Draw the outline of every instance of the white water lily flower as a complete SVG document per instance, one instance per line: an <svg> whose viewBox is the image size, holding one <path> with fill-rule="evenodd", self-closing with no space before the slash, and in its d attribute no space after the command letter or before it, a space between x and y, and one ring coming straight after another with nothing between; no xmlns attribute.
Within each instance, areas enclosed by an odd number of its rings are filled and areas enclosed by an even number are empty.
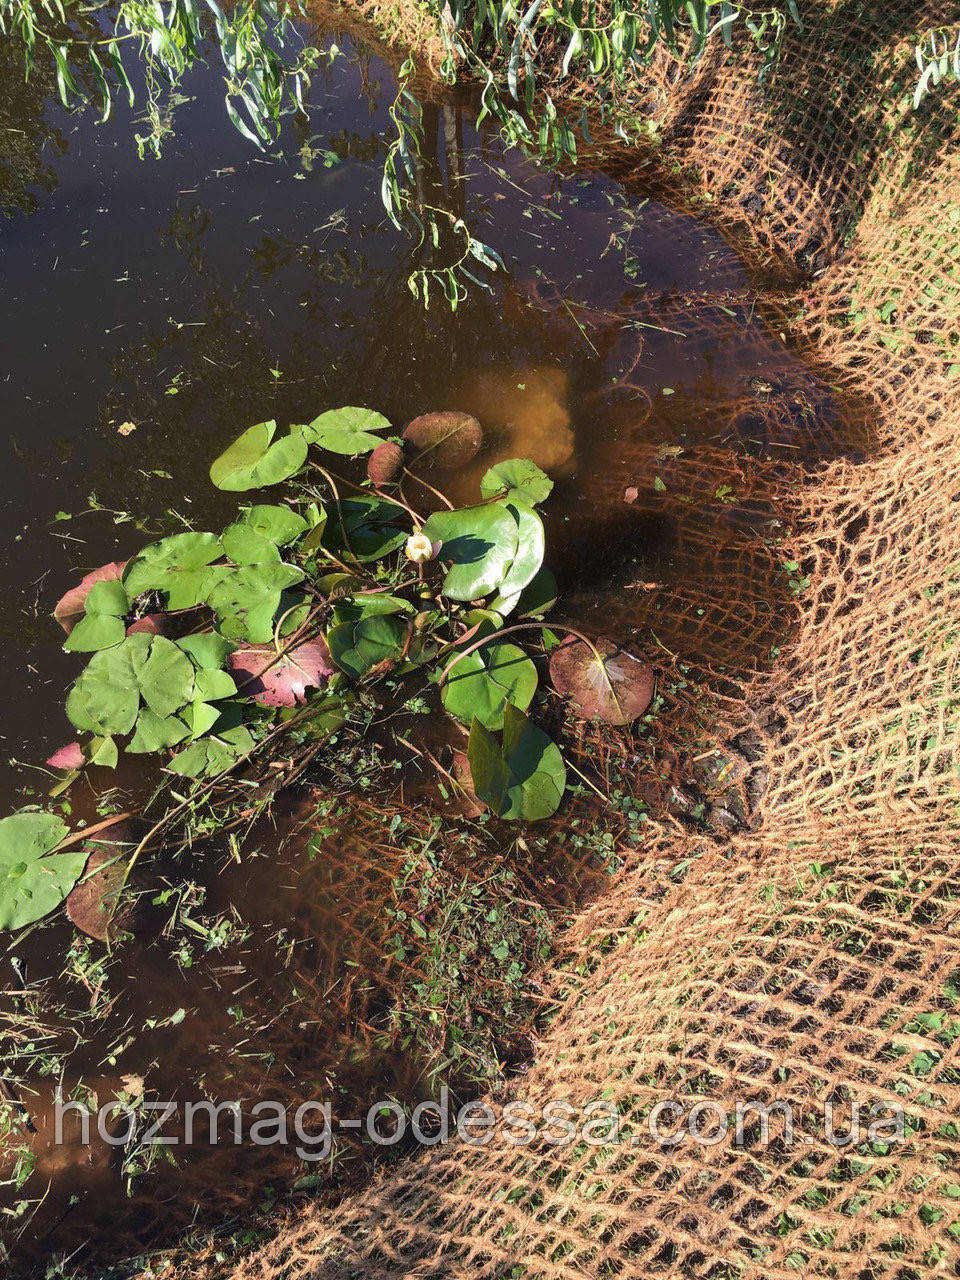
<svg viewBox="0 0 960 1280"><path fill-rule="evenodd" d="M409 536L405 545L405 555L411 562L420 565L434 558L438 549L425 534L418 532Z"/></svg>

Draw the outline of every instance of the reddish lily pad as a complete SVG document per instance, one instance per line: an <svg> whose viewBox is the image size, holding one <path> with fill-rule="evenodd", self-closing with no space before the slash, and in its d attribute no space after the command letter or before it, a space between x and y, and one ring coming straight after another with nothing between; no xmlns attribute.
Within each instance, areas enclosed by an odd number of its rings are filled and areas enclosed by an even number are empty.
<svg viewBox="0 0 960 1280"><path fill-rule="evenodd" d="M82 768L85 762L83 752L79 742L72 742L60 748L46 760L46 764L50 767L59 769L74 770Z"/></svg>
<svg viewBox="0 0 960 1280"><path fill-rule="evenodd" d="M418 459L443 469L450 469L461 466L470 461L478 452L482 443L482 431L477 419L466 413L455 411L442 411L422 415L411 421L404 430L403 437L416 449Z"/></svg>
<svg viewBox="0 0 960 1280"><path fill-rule="evenodd" d="M151 635L166 635L167 613L153 613L145 615L130 625L126 631L127 636L140 633Z"/></svg>
<svg viewBox="0 0 960 1280"><path fill-rule="evenodd" d="M66 899L66 912L73 925L89 936L103 942L112 942L124 926L129 915L128 911L117 912L119 894L122 887L127 859L133 846L130 830L126 823L121 822L110 828L109 838L98 838L79 880Z"/></svg>
<svg viewBox="0 0 960 1280"><path fill-rule="evenodd" d="M278 659L274 647L246 645L239 648L229 656L228 665L235 678L240 694L252 698L263 705L275 707L293 707L305 701L307 688L323 688L336 670L325 642L321 638L297 646Z"/></svg>
<svg viewBox="0 0 960 1280"><path fill-rule="evenodd" d="M79 584L64 594L55 607L53 615L68 635L74 627L84 616L86 599L97 582L117 580L121 578L128 561L110 562L92 571L83 577Z"/></svg>
<svg viewBox="0 0 960 1280"><path fill-rule="evenodd" d="M377 447L368 458L367 469L368 479L378 488L398 482L402 474L404 465L404 452L402 447L394 441L386 441Z"/></svg>
<svg viewBox="0 0 960 1280"><path fill-rule="evenodd" d="M629 724L644 712L652 700L654 688L654 671L648 662L605 639L594 641L595 650L575 636L568 636L553 652L550 661L550 674L553 685L560 694L567 697L578 714L586 720L597 720L613 725Z"/></svg>
<svg viewBox="0 0 960 1280"><path fill-rule="evenodd" d="M461 814L468 819L480 817L485 811L485 806L478 798L474 784L467 755L464 751L456 751L453 756L451 772L459 788L459 792L454 799Z"/></svg>

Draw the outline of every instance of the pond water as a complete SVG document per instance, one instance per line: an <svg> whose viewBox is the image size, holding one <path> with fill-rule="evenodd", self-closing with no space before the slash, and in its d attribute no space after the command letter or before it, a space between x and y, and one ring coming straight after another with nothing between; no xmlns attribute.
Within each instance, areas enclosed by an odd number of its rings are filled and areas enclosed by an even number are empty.
<svg viewBox="0 0 960 1280"><path fill-rule="evenodd" d="M341 403L375 406L398 424L433 408L465 408L481 418L488 442L475 470L448 479L452 497L472 497L481 471L497 457L532 456L558 480L548 517L548 547L572 616L637 633L655 614L659 639L688 658L735 671L761 662L777 636L776 607L787 581L774 582L767 551L741 572L745 545L769 546L780 530L777 513L749 481L753 461L817 459L863 443L832 391L790 351L759 305L757 283L716 231L679 208L590 169L558 176L502 149L461 101L426 105L423 183L502 256L506 266L451 313L439 298L427 313L408 290L412 243L388 223L378 196L395 82L391 68L356 41L337 35L340 54L314 78L308 120L287 122L281 159L258 155L227 123L215 74L196 75L161 163L138 160L125 113L105 124L63 112L38 83L26 90L11 50L0 52L0 110L11 123L0 157L0 314L5 354L0 396L7 454L0 478L0 722L3 813L43 793L50 780L35 767L70 736L61 701L78 668L50 615L57 598L89 568L130 554L150 537L184 527L221 527L236 505L208 483L208 462L247 425L269 418L296 423ZM8 990L43 981L71 1010L96 1009L69 1069L111 1096L121 1079L180 1089L231 1056L249 1062L240 993L257 977L269 991L298 911L303 936L337 924L318 884L311 911L303 908L302 863L251 859L208 876L206 909L233 920L232 945L190 958L139 943L121 956L110 977L110 1013L101 1017L96 986L97 945L60 977L70 931L64 923L35 932L1 960ZM148 1175L146 1193L122 1200L130 1168L101 1144L93 1155L51 1148L47 1110L55 1069L33 1045L33 1086L26 1104L37 1121L40 1168L27 1190L48 1200L10 1249L29 1266L82 1240L96 1258L98 1216L108 1200L113 1233L144 1243L190 1221L198 1187L169 1166ZM326 1027L320 1042L300 1037L287 1072L321 1077L350 1056L349 1036ZM363 944L342 940L315 967L316 988L302 1009L290 992L284 1014L301 1026ZM245 1148L228 1175L239 1207L258 1185L258 1155ZM410 1096L412 1067L390 1057L379 1075ZM74 801L77 815L95 816L95 793L87 786ZM231 1195L221 1187L211 1208L229 1209Z"/></svg>

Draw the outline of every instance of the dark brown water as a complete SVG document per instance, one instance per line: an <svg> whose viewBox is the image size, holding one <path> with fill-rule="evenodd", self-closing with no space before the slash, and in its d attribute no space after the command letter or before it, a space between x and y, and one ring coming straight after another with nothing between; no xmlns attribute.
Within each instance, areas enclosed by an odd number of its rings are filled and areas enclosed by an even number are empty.
<svg viewBox="0 0 960 1280"><path fill-rule="evenodd" d="M208 484L208 461L246 425L268 418L301 422L338 403L370 404L399 423L433 408L467 408L482 419L489 443L476 468L448 484L456 497L472 497L480 473L495 457L532 456L558 480L549 515L552 558L576 616L635 632L652 620L674 649L711 665L759 663L772 639L769 555L755 573L735 560L751 537L761 546L777 536L777 515L749 479L753 461L816 459L857 444L828 388L796 359L762 317L750 274L709 226L596 172L550 175L476 132L469 109L428 107L423 181L507 262L453 314L438 299L428 313L410 294L411 241L388 224L378 197L395 80L386 65L340 37L343 54L315 78L308 121L287 124L280 160L257 155L227 124L214 75L197 75L162 163L137 161L130 121L65 115L36 85L25 92L16 59L0 50L0 96L18 131L3 144L0 321L4 344L0 396L6 455L0 475L0 730L4 755L0 801L7 812L47 783L34 767L70 736L61 701L78 668L49 614L58 596L89 568L133 553L150 535L227 520L235 504ZM200 933L195 952L138 940L116 957L100 991L97 943L59 975L72 933L64 922L36 932L2 961L7 984L44 982L86 1039L70 1057L66 1077L113 1097L123 1078L185 1093L224 1088L232 1070L250 1099L257 1061L268 1076L284 1044L286 1076L302 1097L335 1081L344 1098L372 1083L416 1097L415 1067L390 1055L363 1069L350 1066L351 1032L322 1014L364 955L365 936L345 929L344 896L375 911L379 888L354 867L351 840L335 835L325 866L276 853L276 836L263 831L246 843L241 864L222 849L201 878L205 902L185 900L180 915L232 920L224 942ZM39 1042L25 1060L20 1036L16 1074L30 1077L39 1168L26 1190L48 1202L13 1251L45 1260L78 1240L108 1202L117 1230L148 1241L161 1225L187 1222L203 1173L185 1179L170 1166L148 1175L140 1199L122 1200L129 1169L101 1146L92 1153L51 1146L47 1108L58 1069ZM258 1183L258 1155L245 1148L218 1170L214 1208L244 1205ZM531 894L548 881L544 868L512 851L503 864ZM569 883L547 905L577 897L577 866L559 860L550 874ZM311 990L279 980L292 944ZM90 789L77 793L75 812L95 816ZM292 1033L265 1032L270 1006Z"/></svg>

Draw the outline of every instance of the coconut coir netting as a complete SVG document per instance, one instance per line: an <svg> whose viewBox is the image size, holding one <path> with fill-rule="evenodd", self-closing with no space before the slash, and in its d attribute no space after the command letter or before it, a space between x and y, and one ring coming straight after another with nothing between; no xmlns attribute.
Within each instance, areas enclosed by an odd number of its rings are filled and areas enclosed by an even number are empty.
<svg viewBox="0 0 960 1280"><path fill-rule="evenodd" d="M804 5L805 30L790 36L778 75L763 98L750 60L715 50L690 73L664 59L633 89L660 121L664 148L725 224L814 279L788 302L793 332L836 387L870 406L875 436L868 451L807 469L760 459L794 523L791 553L810 582L798 597L798 627L772 673L747 684L738 716L754 730L768 778L756 829L721 848L677 829L651 827L648 842L630 851L620 882L569 927L555 973L556 1012L514 1097L531 1101L608 1099L621 1115L620 1144L516 1147L495 1137L484 1147L456 1143L420 1155L332 1213L308 1211L235 1271L239 1280L371 1277L827 1276L908 1278L960 1274L960 896L957 639L960 632L960 423L955 362L960 333L960 94L949 87L911 114L912 36L957 15L950 5ZM656 1103L668 1100L770 1106L769 1133L750 1123L715 1142L664 1147L650 1137L646 1118ZM839 1146L825 1130L824 1103L834 1102L843 1132L853 1104L898 1103L905 1111L904 1136ZM739 614L737 582L728 582L719 602L730 631L755 624ZM792 1106L792 1135L774 1102Z"/></svg>

